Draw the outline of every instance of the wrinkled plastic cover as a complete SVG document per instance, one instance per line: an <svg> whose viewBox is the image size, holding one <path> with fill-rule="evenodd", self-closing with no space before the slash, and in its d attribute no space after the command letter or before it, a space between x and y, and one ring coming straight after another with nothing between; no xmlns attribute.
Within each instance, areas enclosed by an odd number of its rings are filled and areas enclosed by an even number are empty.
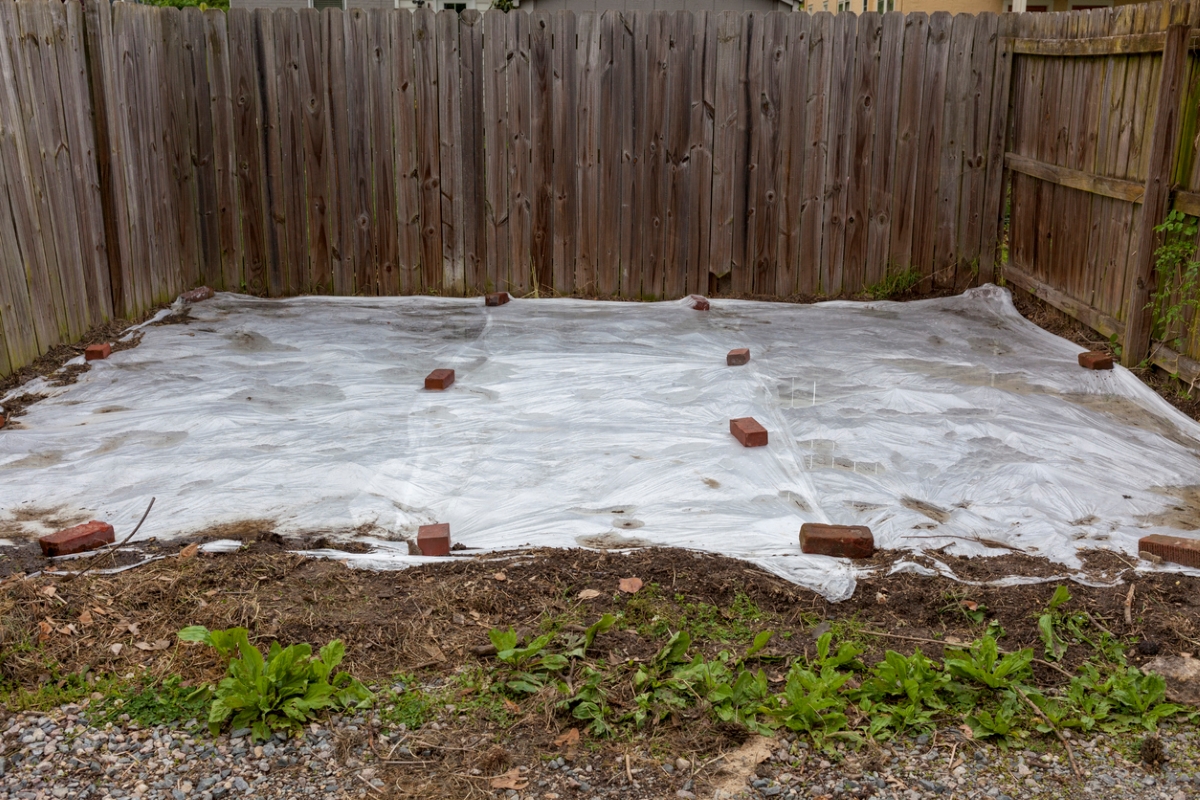
<svg viewBox="0 0 1200 800"><path fill-rule="evenodd" d="M449 522L454 542L473 548L675 546L739 557L837 600L853 593L855 568L850 562L800 554L797 531L807 521L869 525L879 546L984 556L1008 553L1000 544L1078 569L1080 548L1109 548L1136 558L1138 538L1157 529L1175 534L1200 512L1200 430L1124 369L1092 373L1077 366L1078 347L1023 320L1004 289L988 286L955 297L907 303L829 302L815 305L713 300L710 312L693 311L688 301L649 304L540 299L487 308L481 299L307 297L269 301L226 293L190 307L190 324L146 325L141 345L98 362L75 385L21 387L53 394L0 434L0 520L36 508L69 507L130 531L153 495L157 505L138 538L178 536L239 520L271 518L282 533L363 528L376 549L352 562L385 569L418 562L403 540L425 523ZM744 449L729 433L730 418L753 416L771 432L767 447ZM423 376L441 366L455 369L458 380L445 392L423 390ZM726 367L727 350L749 347L749 365Z"/></svg>

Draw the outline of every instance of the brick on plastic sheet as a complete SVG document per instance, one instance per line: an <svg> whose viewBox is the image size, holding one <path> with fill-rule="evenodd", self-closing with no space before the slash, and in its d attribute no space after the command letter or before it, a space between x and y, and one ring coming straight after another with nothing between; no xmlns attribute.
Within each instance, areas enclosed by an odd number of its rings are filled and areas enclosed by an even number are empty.
<svg viewBox="0 0 1200 800"><path fill-rule="evenodd" d="M69 528L47 536L41 537L39 541L43 554L49 557L64 556L95 549L115 541L114 529L110 524L94 520L89 522Z"/></svg>
<svg viewBox="0 0 1200 800"><path fill-rule="evenodd" d="M423 556L448 556L451 550L450 527L448 523L439 523L420 527L418 528L417 546Z"/></svg>
<svg viewBox="0 0 1200 800"><path fill-rule="evenodd" d="M455 372L451 369L435 369L425 379L425 389L432 390L444 390L454 383L455 377Z"/></svg>
<svg viewBox="0 0 1200 800"><path fill-rule="evenodd" d="M852 526L815 523L804 523L801 528L799 537L802 553L856 559L870 558L874 553L874 541L872 532L865 526Z"/></svg>
<svg viewBox="0 0 1200 800"><path fill-rule="evenodd" d="M85 349L85 360L89 361L107 359L111 354L111 344L107 343L88 345Z"/></svg>
<svg viewBox="0 0 1200 800"><path fill-rule="evenodd" d="M508 303L510 299L508 292L498 292L496 293L490 293L485 295L485 306L499 306Z"/></svg>
<svg viewBox="0 0 1200 800"><path fill-rule="evenodd" d="M736 366L745 365L750 359L750 352L748 348L738 348L730 351L727 355L727 366Z"/></svg>
<svg viewBox="0 0 1200 800"><path fill-rule="evenodd" d="M1139 540L1139 551L1151 554L1165 561L1200 569L1200 538L1191 538L1159 534L1155 534L1144 537Z"/></svg>
<svg viewBox="0 0 1200 800"><path fill-rule="evenodd" d="M750 417L730 419L730 431L744 447L753 447L766 446L768 442L768 431L754 419Z"/></svg>
<svg viewBox="0 0 1200 800"><path fill-rule="evenodd" d="M1114 362L1112 355L1101 351L1089 351L1078 355L1078 362L1081 367L1092 370L1112 370Z"/></svg>
<svg viewBox="0 0 1200 800"><path fill-rule="evenodd" d="M708 311L710 308L710 304L707 298L700 295L693 294L688 297L691 302L691 308L700 311Z"/></svg>

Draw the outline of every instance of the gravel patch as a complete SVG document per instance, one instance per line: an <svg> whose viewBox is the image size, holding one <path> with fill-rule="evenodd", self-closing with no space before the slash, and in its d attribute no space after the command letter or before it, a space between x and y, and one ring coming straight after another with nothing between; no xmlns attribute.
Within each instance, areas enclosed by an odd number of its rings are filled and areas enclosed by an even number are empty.
<svg viewBox="0 0 1200 800"><path fill-rule="evenodd" d="M388 760L411 763L429 759L431 777L437 770L437 753L405 746L409 733L381 730L381 720L370 715L334 717L292 739L279 736L265 744L253 743L244 728L213 738L198 725L144 728L132 722L93 726L80 706L68 705L46 713L0 714L0 797L24 800L114 798L149 800L216 800L220 798L271 798L436 797L389 776ZM1155 768L1137 761L1141 736L1072 738L1073 748L1083 779L1076 779L1061 749L1000 748L967 740L959 730L948 730L903 741L839 750L836 756L815 749L807 740L768 739L773 750L735 794L717 793L724 798L835 798L1001 800L1101 797L1105 800L1189 800L1200 796L1200 736L1192 725L1181 725L1161 732L1167 762ZM504 771L469 770L483 795L518 800L585 798L714 798L711 785L722 782L720 758L699 765L679 755L653 754L643 746L628 764L604 754L581 752L570 761L548 754L536 763L515 766L528 784L521 791L488 789L488 776Z"/></svg>

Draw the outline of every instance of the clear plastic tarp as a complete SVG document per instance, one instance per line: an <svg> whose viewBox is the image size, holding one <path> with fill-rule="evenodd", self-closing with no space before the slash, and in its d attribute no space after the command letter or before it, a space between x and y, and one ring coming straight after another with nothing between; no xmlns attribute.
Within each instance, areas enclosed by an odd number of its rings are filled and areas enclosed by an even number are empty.
<svg viewBox="0 0 1200 800"><path fill-rule="evenodd" d="M617 548L662 544L740 557L836 600L850 596L857 567L846 561L800 554L797 531L807 521L869 525L879 547L985 556L1009 552L979 541L998 543L1077 569L1082 548L1107 548L1136 557L1138 538L1150 532L1178 533L1200 517L1200 430L1125 369L1093 373L1077 366L1078 347L1023 320L1004 289L988 285L956 297L905 303L830 302L813 305L714 300L706 313L686 301L646 304L539 298L486 308L481 299L306 297L274 301L229 294L191 306L188 324L145 325L142 344L98 362L74 384L56 388L40 378L17 391L49 393L0 435L0 531L45 534L38 510L54 509L110 521L121 535L132 529L152 495L157 505L138 537L177 537L245 519L272 519L280 533L358 530L374 551L346 559L383 569L421 561L405 544L421 524L448 522L455 542L488 551L540 546ZM730 418L753 416L771 432L767 447L744 449L728 431ZM425 391L424 375L445 366L458 376L448 391ZM747 366L726 367L726 352L742 346L752 351Z"/></svg>

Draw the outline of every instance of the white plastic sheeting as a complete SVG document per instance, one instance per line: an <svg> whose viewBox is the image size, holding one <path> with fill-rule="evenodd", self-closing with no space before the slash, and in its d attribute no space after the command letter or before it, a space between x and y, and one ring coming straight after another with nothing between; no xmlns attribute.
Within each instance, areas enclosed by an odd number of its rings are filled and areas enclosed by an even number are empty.
<svg viewBox="0 0 1200 800"><path fill-rule="evenodd" d="M489 309L477 298L306 298L266 300L226 294L191 307L191 323L147 327L141 345L96 363L75 385L22 387L54 394L0 434L0 519L27 516L30 508L79 510L128 531L154 495L158 503L139 536L170 537L249 518L273 518L281 532L342 530L371 525L377 549L357 562L384 568L415 562L403 540L424 523L449 522L454 540L469 547L672 545L740 557L838 600L854 591L852 564L799 553L798 529L806 520L870 525L880 546L990 555L1005 553L971 540L981 537L1078 568L1077 549L1103 547L1135 555L1137 539L1165 521L1164 510L1187 517L1190 487L1200 484L1200 426L1176 412L1128 371L1090 372L1076 366L1078 347L1023 320L1004 290L989 285L957 297L901 304L832 302L812 306L715 300L709 312L694 312L686 301L648 304L526 299ZM746 450L729 434L728 420L753 415L770 430L770 446ZM458 381L446 392L424 391L423 377L438 366L456 369ZM750 347L750 364L727 368L724 354L734 347Z"/></svg>

